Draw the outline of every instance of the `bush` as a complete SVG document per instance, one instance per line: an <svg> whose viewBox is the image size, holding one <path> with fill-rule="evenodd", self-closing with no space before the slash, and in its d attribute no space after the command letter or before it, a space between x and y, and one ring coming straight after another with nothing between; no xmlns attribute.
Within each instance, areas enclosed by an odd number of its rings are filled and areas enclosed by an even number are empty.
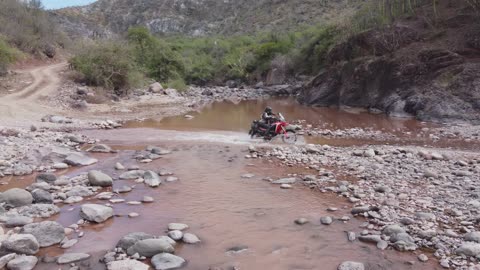
<svg viewBox="0 0 480 270"><path fill-rule="evenodd" d="M188 89L188 87L183 79L173 79L175 80L170 80L167 84L168 88L172 88L175 89L180 92L184 91Z"/></svg>
<svg viewBox="0 0 480 270"><path fill-rule="evenodd" d="M109 42L103 42L85 46L85 48L69 61L73 68L81 73L88 84L113 89L117 91L121 90L138 86L139 82L143 81L143 76L135 62L133 55L132 49L124 43L111 41Z"/></svg>
<svg viewBox="0 0 480 270"><path fill-rule="evenodd" d="M6 74L8 66L22 56L22 54L16 49L9 46L5 41L0 38L0 76L2 76Z"/></svg>
<svg viewBox="0 0 480 270"><path fill-rule="evenodd" d="M11 0L0 0L0 35L4 35L7 41L21 50L28 53L32 53L36 54L41 53L50 46L55 45L65 46L68 41L66 37L55 25L50 19L48 13L44 11L40 1L38 0L25 1Z"/></svg>

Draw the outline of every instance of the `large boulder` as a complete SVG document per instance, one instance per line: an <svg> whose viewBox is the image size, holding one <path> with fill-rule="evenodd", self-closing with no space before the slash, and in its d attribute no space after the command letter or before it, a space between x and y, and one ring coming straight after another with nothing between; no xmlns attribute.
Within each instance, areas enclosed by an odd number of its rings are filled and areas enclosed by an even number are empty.
<svg viewBox="0 0 480 270"><path fill-rule="evenodd" d="M133 232L125 236L120 239L116 246L126 251L129 248L139 241L147 239L151 239L155 238L155 236L142 232Z"/></svg>
<svg viewBox="0 0 480 270"><path fill-rule="evenodd" d="M86 166L94 164L98 162L98 160L94 158L90 157L80 153L72 153L65 158L64 162L69 165L74 166Z"/></svg>
<svg viewBox="0 0 480 270"><path fill-rule="evenodd" d="M37 257L33 256L26 256L22 255L24 256L18 256L14 259L9 261L6 267L10 270L30 270L34 269L38 261Z"/></svg>
<svg viewBox="0 0 480 270"><path fill-rule="evenodd" d="M131 256L137 253L141 256L150 257L163 252L170 253L174 252L174 248L167 240L163 239L146 239L137 242L127 250L127 254Z"/></svg>
<svg viewBox="0 0 480 270"><path fill-rule="evenodd" d="M95 186L105 187L112 186L113 184L113 179L108 175L100 171L96 170L93 170L88 173L88 178L90 185Z"/></svg>
<svg viewBox="0 0 480 270"><path fill-rule="evenodd" d="M100 223L105 221L110 218L114 215L114 212L112 208L103 205L95 204L86 204L81 206L80 216L85 219L92 222Z"/></svg>
<svg viewBox="0 0 480 270"><path fill-rule="evenodd" d="M33 200L33 198L31 194L27 191L23 189L17 188L13 188L6 191L0 195L0 202L4 202L9 205L13 207L18 207L32 204Z"/></svg>
<svg viewBox="0 0 480 270"><path fill-rule="evenodd" d="M167 270L181 268L186 262L186 260L180 257L167 253L162 253L155 255L151 260L151 261L156 270Z"/></svg>
<svg viewBox="0 0 480 270"><path fill-rule="evenodd" d="M2 244L0 248L0 254L5 255L3 254L13 253L29 255L35 255L39 250L40 246L37 240L33 235L29 234L15 234L6 239Z"/></svg>
<svg viewBox="0 0 480 270"><path fill-rule="evenodd" d="M155 93L159 93L163 92L163 86L158 82L156 82L152 84L149 87L149 92Z"/></svg>
<svg viewBox="0 0 480 270"><path fill-rule="evenodd" d="M53 221L42 221L44 222L27 224L22 228L21 233L26 234L30 234L34 236L37 240L41 248L42 247L46 247L54 245L59 243L65 238L64 227L57 222Z"/></svg>
<svg viewBox="0 0 480 270"><path fill-rule="evenodd" d="M51 204L53 203L53 198L51 194L49 192L42 189L36 189L31 192L34 200L34 203L38 203Z"/></svg>
<svg viewBox="0 0 480 270"><path fill-rule="evenodd" d="M125 260L113 261L108 263L107 265L107 269L110 270L149 270L150 268L148 265L136 260L128 259L123 259Z"/></svg>

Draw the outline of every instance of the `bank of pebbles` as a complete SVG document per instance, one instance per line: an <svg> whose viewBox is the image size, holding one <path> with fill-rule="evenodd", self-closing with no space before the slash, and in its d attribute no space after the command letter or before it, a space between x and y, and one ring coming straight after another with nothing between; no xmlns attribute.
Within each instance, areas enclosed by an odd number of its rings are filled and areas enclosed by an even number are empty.
<svg viewBox="0 0 480 270"><path fill-rule="evenodd" d="M479 229L480 215L480 154L474 152L414 147L379 146L349 147L333 147L326 145L308 145L304 146L284 146L256 149L250 146L247 158L257 157L281 163L287 166L299 166L311 169L307 175L290 175L310 187L325 192L334 192L352 204L351 215L366 218L366 222L358 229L359 240L376 244L380 248L392 248L402 251L413 251L420 254L419 261L429 259L419 249L432 251L431 255L437 258L442 267L456 269L480 269L477 264L480 257L480 234ZM349 232L350 239L354 232Z"/></svg>

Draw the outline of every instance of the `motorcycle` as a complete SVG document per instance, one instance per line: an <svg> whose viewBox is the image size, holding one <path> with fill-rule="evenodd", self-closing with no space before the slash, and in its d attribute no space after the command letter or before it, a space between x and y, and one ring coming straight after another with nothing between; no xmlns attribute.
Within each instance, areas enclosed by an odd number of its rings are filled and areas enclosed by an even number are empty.
<svg viewBox="0 0 480 270"><path fill-rule="evenodd" d="M271 131L269 126L260 122L260 120L254 120L252 124L250 129L249 134L252 138L259 137L263 137L267 141L271 140L275 137L280 135L284 143L291 144L297 142L297 135L294 127L287 123L283 115L279 112L279 117L274 123L275 128Z"/></svg>

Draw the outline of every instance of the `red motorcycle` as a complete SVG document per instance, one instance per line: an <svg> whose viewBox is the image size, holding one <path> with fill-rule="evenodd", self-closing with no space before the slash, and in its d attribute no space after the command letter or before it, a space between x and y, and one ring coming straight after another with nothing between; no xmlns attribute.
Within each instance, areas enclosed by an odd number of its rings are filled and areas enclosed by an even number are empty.
<svg viewBox="0 0 480 270"><path fill-rule="evenodd" d="M273 126L270 126L258 120L254 120L251 126L249 133L252 138L259 137L263 137L267 141L271 140L278 135L282 136L283 142L291 144L295 143L297 140L297 135L294 127L285 121L285 119L281 113L279 113L279 117L273 124Z"/></svg>

